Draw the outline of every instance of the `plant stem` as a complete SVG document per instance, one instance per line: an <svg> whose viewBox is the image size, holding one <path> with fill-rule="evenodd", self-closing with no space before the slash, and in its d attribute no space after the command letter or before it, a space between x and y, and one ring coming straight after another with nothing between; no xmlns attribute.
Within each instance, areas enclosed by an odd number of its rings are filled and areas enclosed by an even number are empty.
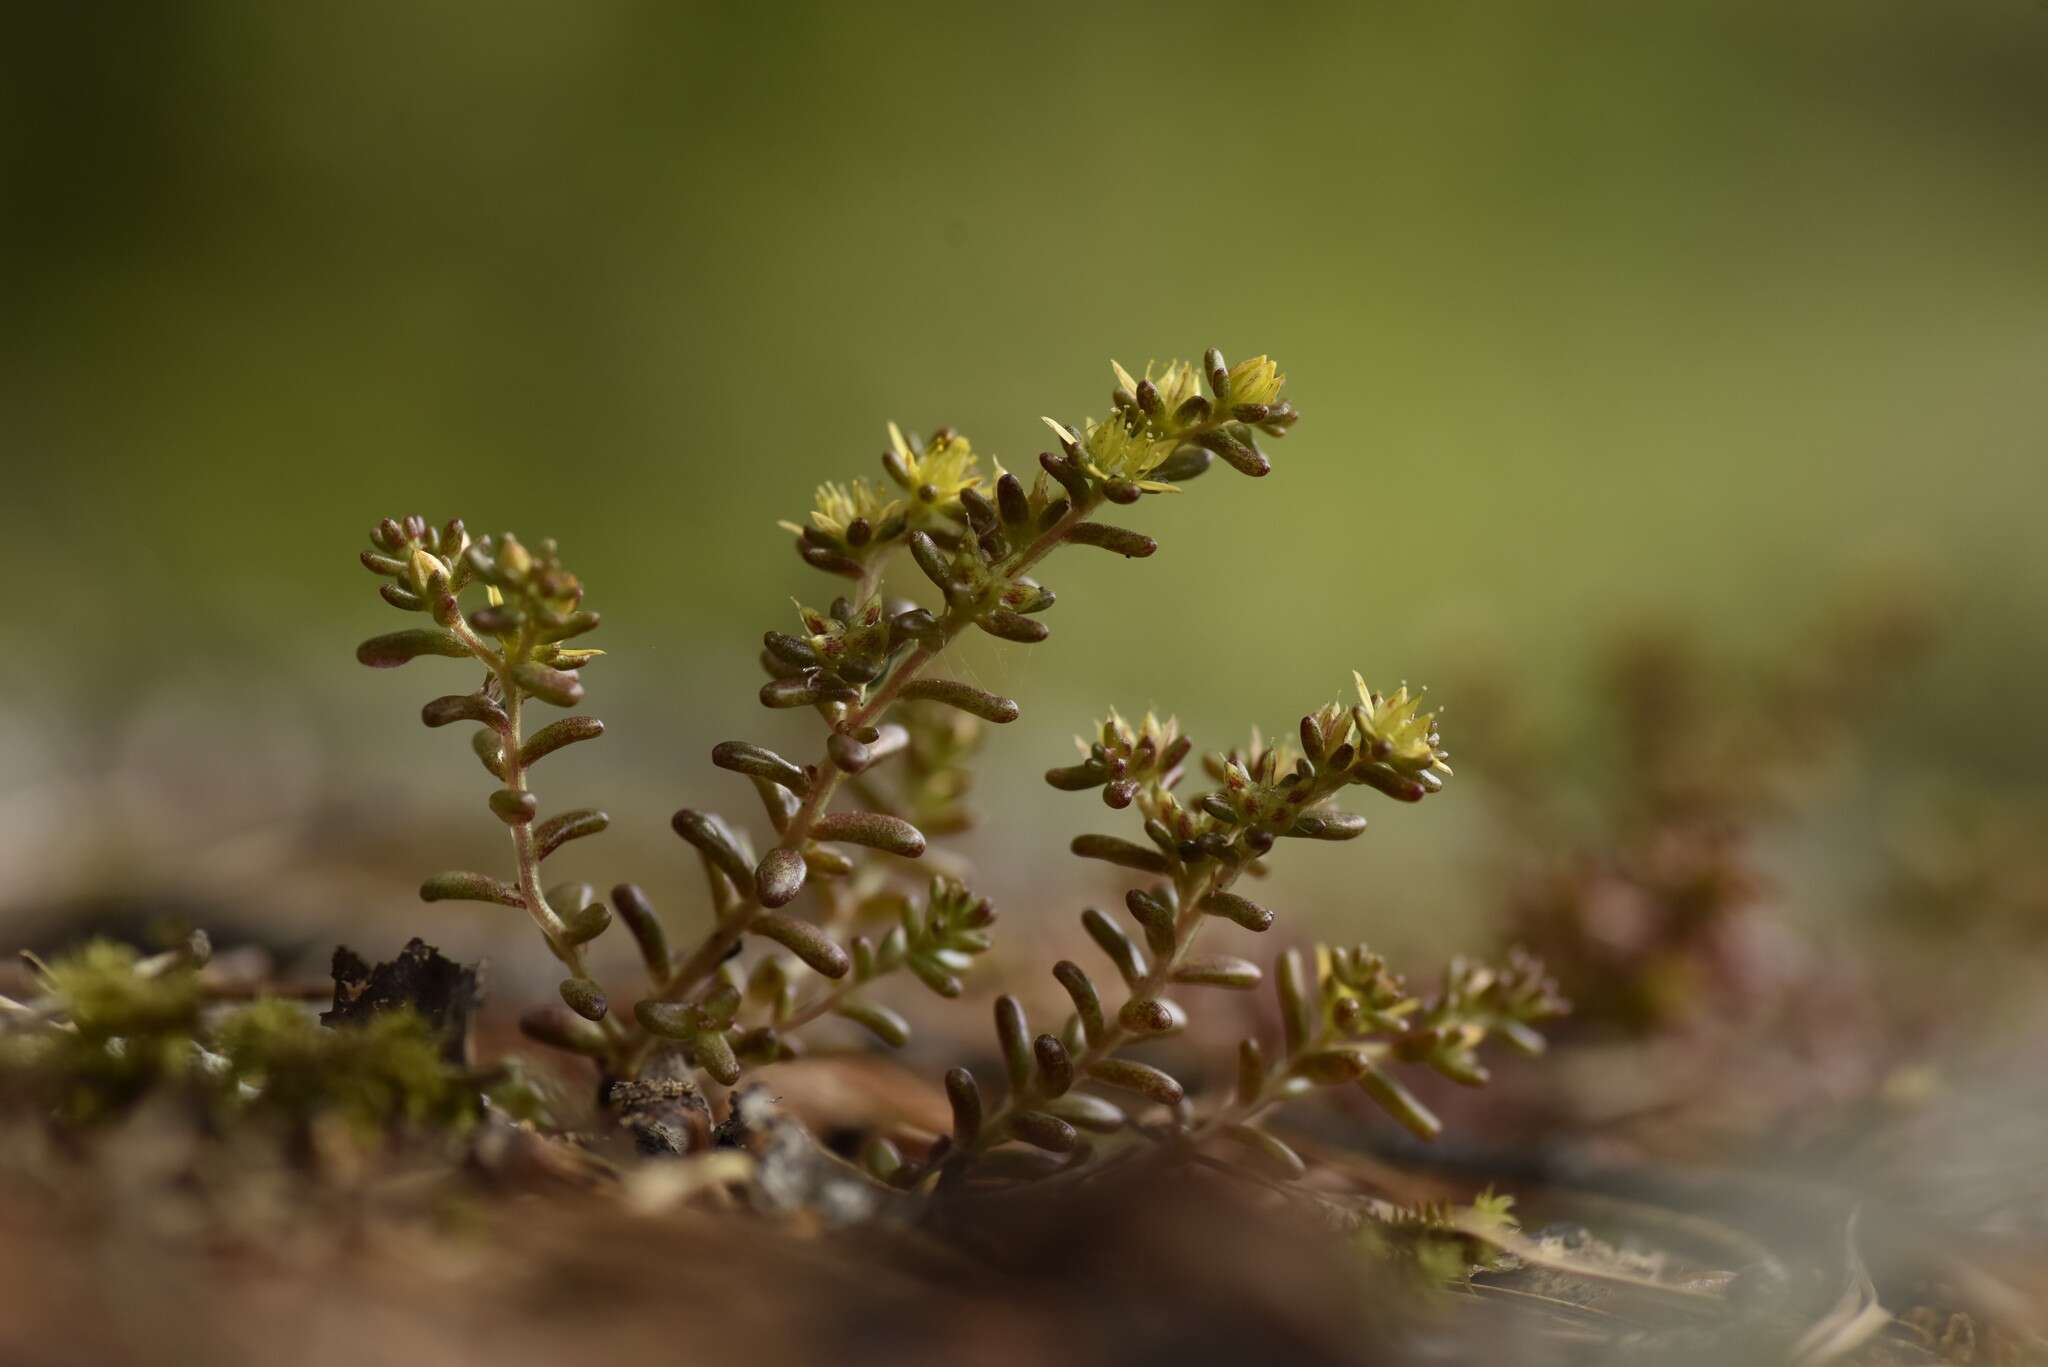
<svg viewBox="0 0 2048 1367"><path fill-rule="evenodd" d="M857 983L848 978L796 1009L788 1018L771 1023L777 1031L791 1031L806 1025L830 1013L855 992L870 985L876 978Z"/></svg>
<svg viewBox="0 0 2048 1367"><path fill-rule="evenodd" d="M539 865L529 823L522 822L509 827L516 858L519 888L532 916L558 957L567 959L563 937L567 927L547 903L539 882ZM523 698L517 688L505 681L503 745L501 762L505 789L515 793L527 793L525 767L520 753L523 742L522 717Z"/></svg>
<svg viewBox="0 0 2048 1367"><path fill-rule="evenodd" d="M589 978L583 947L567 940L567 926L547 902L540 883L540 860L529 821L509 825L517 869L517 884L528 911L553 952L575 978ZM523 737L522 714L524 695L512 679L504 657L490 649L458 613L449 627L466 648L490 669L498 681L503 695L504 725L500 728L502 777L505 789L518 795L528 792L526 767L522 754ZM608 1014L598 1023L615 1047L625 1041L626 1033L618 1020Z"/></svg>
<svg viewBox="0 0 2048 1367"><path fill-rule="evenodd" d="M1182 1138L1187 1145L1197 1147L1225 1127L1234 1124L1251 1124L1269 1111L1293 1098L1280 1092L1279 1088L1292 1074L1301 1059L1320 1050L1342 1044L1361 1051L1377 1062L1391 1055L1391 1047L1381 1042L1350 1040L1326 1024L1313 1036L1304 1040L1300 1047L1274 1062L1264 1072L1258 1092L1252 1098L1234 1098L1186 1133Z"/></svg>
<svg viewBox="0 0 2048 1367"><path fill-rule="evenodd" d="M851 732L879 721L903 690L988 607L978 600L950 604L936 640L916 645L871 695L833 728L839 733ZM699 990L717 970L733 946L739 942L762 909L757 902L719 923L659 995L663 1000L680 1000ZM779 847L801 850L818 819L824 814L842 776L826 751L812 767L811 786L777 841ZM1098 499L1073 502L1066 513L1003 563L996 575L1005 580L1027 571L1059 545L1097 507Z"/></svg>

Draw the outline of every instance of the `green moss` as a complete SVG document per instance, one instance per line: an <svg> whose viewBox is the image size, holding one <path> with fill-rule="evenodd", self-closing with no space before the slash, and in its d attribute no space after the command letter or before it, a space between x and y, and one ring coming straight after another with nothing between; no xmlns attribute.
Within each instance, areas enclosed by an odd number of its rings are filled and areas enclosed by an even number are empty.
<svg viewBox="0 0 2048 1367"><path fill-rule="evenodd" d="M236 1108L265 1112L298 1123L323 1114L337 1114L364 1132L398 1127L465 1127L476 1116L477 1095L440 1053L440 1043L431 1025L414 1011L398 1010L378 1015L359 1028L327 1029L295 1003L268 999L224 1015L213 1034L214 1047L227 1061L228 1100Z"/></svg>
<svg viewBox="0 0 2048 1367"><path fill-rule="evenodd" d="M225 1011L206 1011L204 986L193 960L168 957L145 959L127 946L97 940L47 966L42 1024L0 1034L0 1092L34 1106L64 1127L79 1127L116 1118L151 1091L179 1087L203 1104L225 1125L258 1114L300 1125L332 1113L366 1133L399 1128L466 1128L479 1112L480 1096L461 1069L446 1060L434 1026L410 1010L380 1014L358 1028L327 1029L300 1004L267 999Z"/></svg>
<svg viewBox="0 0 2048 1367"><path fill-rule="evenodd" d="M152 973L137 972L141 958L131 946L96 939L78 951L52 962L47 969L48 985L81 1037L98 1040L190 1028L196 1021L201 998L197 974L188 964L174 964Z"/></svg>

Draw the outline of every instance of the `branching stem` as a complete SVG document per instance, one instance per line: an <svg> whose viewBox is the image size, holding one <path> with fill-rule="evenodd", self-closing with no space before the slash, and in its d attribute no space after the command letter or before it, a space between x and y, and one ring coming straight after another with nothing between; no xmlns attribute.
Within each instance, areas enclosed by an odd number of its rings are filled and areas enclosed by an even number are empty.
<svg viewBox="0 0 2048 1367"><path fill-rule="evenodd" d="M1211 859L1185 868L1174 880L1179 906L1175 924L1173 952L1158 959L1138 982L1130 987L1126 1001L1159 997L1194 945L1206 916L1201 903L1213 893L1226 890L1235 877L1236 869ZM1002 1105L985 1120L973 1144L953 1151L948 1160L963 1162L1010 1138L1006 1123L1011 1116L1041 1100L1034 1088L1013 1089ZM1099 1038L1090 1038L1086 1049L1072 1061L1078 1084L1090 1067L1109 1058L1135 1037L1116 1017L1105 1014L1105 1030Z"/></svg>
<svg viewBox="0 0 2048 1367"><path fill-rule="evenodd" d="M950 603L935 640L916 645L872 694L835 726L836 732L852 732L880 721L910 682L918 677L988 606L972 599ZM659 994L664 1000L684 1000L703 988L763 909L757 901L721 921ZM812 767L810 788L778 839L778 847L801 850L837 788L841 775L826 751ZM1065 540L1096 509L1097 499L1078 501L1031 542L1004 561L996 577L1004 582L1028 571Z"/></svg>

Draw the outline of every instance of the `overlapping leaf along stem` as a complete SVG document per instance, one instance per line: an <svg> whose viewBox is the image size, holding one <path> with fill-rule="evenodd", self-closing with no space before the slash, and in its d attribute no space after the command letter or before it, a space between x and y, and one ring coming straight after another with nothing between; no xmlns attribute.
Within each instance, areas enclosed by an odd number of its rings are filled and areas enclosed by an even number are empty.
<svg viewBox="0 0 2048 1367"><path fill-rule="evenodd" d="M1173 952L1155 960L1146 974L1127 991L1126 1003L1159 1000L1194 945L1207 915L1201 905L1213 893L1227 891L1240 870L1210 859L1199 865L1179 870L1174 883L1180 909L1175 919ZM1034 1074L1021 1089L1014 1087L1001 1106L984 1120L974 1141L952 1149L946 1161L964 1164L997 1144L1018 1138L1009 1127L1014 1116L1052 1098L1046 1095L1040 1074ZM1105 1015L1103 1032L1089 1035L1086 1048L1070 1062L1077 1079L1086 1080L1092 1070L1139 1037L1121 1023L1121 1010L1114 1016Z"/></svg>
<svg viewBox="0 0 2048 1367"><path fill-rule="evenodd" d="M865 770L867 760L845 765L846 748L862 745L929 665L971 624L1008 639L1033 643L1048 634L1029 614L1049 606L1053 596L1025 576L1057 546L1074 539L1134 557L1153 552L1150 537L1088 520L1105 503L1130 504L1201 473L1214 457L1254 477L1271 469L1253 430L1282 436L1298 416L1279 392L1285 379L1263 355L1231 368L1213 348L1197 367L1179 362L1139 380L1117 366L1112 417L1074 431L1049 420L1062 451L1041 454L1039 485L1028 493L1014 476L1003 476L984 494L965 440L944 429L921 452L892 427L892 451L883 464L909 499L884 505L864 483L823 486L811 525L788 524L807 563L857 581L857 598L836 611L840 627L892 633L909 616L921 617L910 646L880 679L849 689L837 678L827 699L782 675L762 690L771 707L815 702L832 732L817 763L801 768L746 743L731 743L721 764L752 776L778 832L776 843L745 880L725 877L734 892L707 936L657 994L659 1002L686 1001L705 991L744 938L818 880L810 876L812 841L832 838L830 806L845 773ZM881 569L889 554L904 545L947 598L936 619L918 609L896 618L880 605ZM922 854L925 836L908 823L889 819L898 855ZM825 921L837 926L848 911L840 894L827 893ZM980 703L1001 709L987 720L1013 719L1015 703L981 694ZM1028 526L1036 532L1019 550L988 550ZM715 818L687 811L677 815L679 834L704 836L684 828ZM806 614L814 634L832 622ZM796 795L789 807L774 789ZM695 838L709 868L714 859Z"/></svg>
<svg viewBox="0 0 2048 1367"><path fill-rule="evenodd" d="M721 968L764 917L795 897L773 901L763 896L758 874L751 895L726 883L732 899L714 907L714 927L664 983L657 983L649 1000L661 1003L690 1001L709 989ZM903 692L959 635L989 610L990 604L976 597L952 600L926 639L917 643L864 698L831 725L833 736L849 736L880 723ZM817 762L804 771L807 789L793 812L781 823L777 843L759 866L765 870L780 850L800 861L843 776L832 755L830 741ZM1019 550L1002 559L991 579L999 587L1025 574L1073 533L1104 501L1099 491L1074 487L1067 510ZM865 983L849 976L792 1015L773 1024L774 1033L785 1035L838 1008ZM626 1026L622 1071L629 1076L643 1064L656 1040L636 1026ZM886 555L878 552L864 565L859 582L862 599L871 598L880 586ZM722 880L710 879L716 893Z"/></svg>
<svg viewBox="0 0 2048 1367"><path fill-rule="evenodd" d="M503 653L490 647L458 611L444 610L435 615L463 646L492 672L502 698L502 723L493 718L485 722L501 736L502 792L513 795L513 804L529 796L523 715L526 693L506 658L524 656L534 643L522 640L520 648ZM541 856L535 838L532 821L519 821L508 826L516 861L518 891L526 909L550 947L575 980L591 981L583 944L574 938L564 918L550 906L540 880ZM628 1032L617 1018L608 1012L596 1023L615 1050L627 1042ZM529 625L521 629L523 635L534 629Z"/></svg>
<svg viewBox="0 0 2048 1367"><path fill-rule="evenodd" d="M1066 1095L1068 1088L1088 1084L1138 1091L1152 1101L1177 1106L1183 1098L1178 1084L1168 1075L1148 1068L1132 1077L1099 1077L1100 1067L1144 1035L1124 1023L1135 1006L1165 1003L1165 994L1185 966L1207 920L1220 915L1219 901L1274 843L1266 824L1254 819L1225 825L1212 816L1206 842L1185 842L1180 859L1133 845L1129 855L1113 853L1112 862L1123 863L1147 856L1162 863L1171 873L1174 911L1170 947L1157 946L1150 967L1128 983L1124 1005L1113 1014L1098 1007L1094 1023L1080 1023L1079 1036L1086 1044L1076 1053L1051 1035L1034 1040L1034 1060L1010 1059L1010 1091L999 1108L977 1120L970 1136L958 1134L939 1158L942 1165L961 1167L996 1146L1020 1138L1045 1148L1040 1136L1021 1136L1012 1129L1016 1119ZM1319 766L1287 799L1288 818L1313 811L1354 780L1341 765ZM1064 962L1055 973L1072 994L1077 978L1091 996L1094 989L1084 973ZM1262 916L1247 927L1262 931L1271 921L1264 909L1235 898L1240 917ZM971 1077L958 1069L948 1080L958 1113L963 1091L975 1090ZM1177 778L1177 762L1170 758L1160 768L1171 771L1152 791L1156 801ZM1007 1000L998 1006L998 1034L1020 1028L1005 1025L1004 1014L1016 1010ZM1085 847L1085 837L1076 842L1077 853ZM1079 1137L1061 1133L1060 1143ZM1077 1038L1071 1024L1066 1041ZM1128 805L1127 797L1111 805Z"/></svg>
<svg viewBox="0 0 2048 1367"><path fill-rule="evenodd" d="M1128 1044L1177 1032L1187 1013L1163 994L1171 986L1249 990L1264 976L1252 962L1234 956L1191 954L1204 916L1217 915L1255 933L1271 927L1274 913L1230 891L1241 874L1263 872L1265 858L1283 838L1348 841L1363 833L1365 819L1331 804L1338 793L1356 786L1402 802L1421 802L1451 773L1433 718L1405 687L1386 697L1357 680L1357 703L1332 702L1299 719L1299 748L1254 740L1245 751L1206 757L1205 767L1221 786L1184 805L1174 792L1191 745L1174 722L1149 715L1137 729L1112 712L1094 741L1082 740L1082 763L1047 771L1048 783L1070 793L1095 789L1111 810L1137 808L1149 845L1093 833L1074 838L1073 853L1168 880L1129 889L1124 903L1143 934L1144 949L1110 917L1090 908L1082 923L1129 989L1123 1005L1112 1015L1085 969L1064 960L1053 971L1075 1007L1060 1034L1032 1035L1021 1003L1007 995L996 1002L995 1025L1009 1086L1002 1106L988 1110L973 1075L957 1067L946 1078L954 1129L918 1166L883 1164L888 1180L907 1185L940 1170L957 1175L971 1164L1033 1179L1080 1164L1091 1148L1081 1132L1116 1133L1130 1122L1122 1110L1083 1087L1129 1092L1170 1113L1165 1128L1141 1119L1136 1128L1147 1137L1191 1144L1224 1133L1246 1146L1269 1172L1292 1176L1302 1165L1283 1142L1252 1124L1272 1104L1314 1088L1356 1084L1396 1120L1426 1138L1438 1124L1383 1064L1422 1065L1467 1086L1486 1081L1477 1051L1493 1034L1530 1053L1543 1045L1534 1027L1565 1009L1552 983L1527 955L1513 954L1501 969L1453 959L1440 992L1422 1000L1364 947L1317 950L1312 973L1295 949L1281 955L1275 979L1285 1043L1274 1068L1255 1039L1240 1045L1238 1101L1198 1126L1179 1082L1160 1068L1116 1056Z"/></svg>
<svg viewBox="0 0 2048 1367"><path fill-rule="evenodd" d="M528 547L509 534L472 540L459 519L435 528L418 516L385 519L372 530L362 565L383 580L379 596L399 611L421 614L434 623L373 637L357 647L358 662L382 670L431 656L475 661L487 674L472 692L435 697L420 710L423 725L439 729L463 721L481 728L471 735L475 756L498 783L487 804L512 839L515 869L512 881L468 870L435 874L420 885L423 901L479 901L524 911L570 974L560 985L561 1005L530 1011L521 1024L538 1039L600 1060L615 1060L629 1035L622 1023L610 1019L607 995L588 974L584 946L607 928L611 917L588 884L542 886L542 863L566 844L606 830L610 817L596 809L573 809L542 819L529 779L532 766L558 749L603 735L603 724L590 716L566 716L527 735L525 724L529 700L572 708L584 695L578 671L604 652L562 644L599 626L598 615L584 606L582 585L562 563L552 540ZM482 586L487 602L464 609L461 594Z"/></svg>
<svg viewBox="0 0 2048 1367"><path fill-rule="evenodd" d="M1117 366L1112 414L1072 429L1053 423L1061 451L1042 453L1032 487L999 469L989 482L964 437L943 428L926 444L891 428L887 494L860 481L822 486L807 525L787 524L806 563L855 583L856 602L834 601L830 615L801 609L808 636L766 634L764 705L816 708L830 729L821 758L804 767L742 740L714 747L713 763L750 778L777 835L759 861L745 835L711 812L678 811L672 824L703 860L712 897L712 928L687 954L671 954L663 921L636 887L621 883L610 895L647 968L647 988L622 1019L587 971L585 945L608 927L613 915L583 883L544 887L539 866L562 844L606 827L602 811L569 811L539 822L529 768L560 745L602 734L594 718L571 717L525 735L528 700L569 707L583 695L576 671L599 653L560 645L598 624L550 541L529 550L511 536L472 542L458 520L436 529L417 516L380 522L362 559L389 605L435 623L374 638L357 648L360 662L381 669L431 655L478 661L489 673L481 688L432 700L421 713L428 727L471 721L475 754L500 785L489 805L514 842L515 879L470 872L439 873L421 884L425 901L472 900L525 910L571 975L560 984L561 1002L521 1016L529 1037L597 1060L612 1077L632 1077L662 1039L674 1041L715 1079L736 1080L742 1059L787 1056L786 1033L827 1013L845 1016L893 1044L907 1031L898 1016L856 992L879 976L906 968L941 996L959 994L958 973L989 947L990 903L941 878L923 903L898 898L900 927L843 948L833 936L880 902L843 882L862 867L833 845L864 846L906 859L923 855L927 837L960 826L958 742L927 726L929 707L1002 723L1017 716L1016 703L926 672L968 625L1025 644L1050 634L1037 617L1055 598L1028 573L1057 546L1075 542L1138 558L1157 549L1150 536L1090 519L1105 504L1128 505L1201 474L1214 459L1254 477L1271 469L1256 435L1282 436L1297 420L1277 367L1263 355L1231 367L1212 349L1198 368L1179 362L1139 379ZM908 821L857 777L861 810L831 810L842 783L904 750L918 777ZM882 597L885 564L905 549L945 598L931 610ZM778 943L742 989L728 962L749 933ZM809 920L783 911L807 886L819 890L823 913ZM798 962L836 984L797 1000ZM770 1021L750 1028L739 1020L750 999L771 1004ZM481 582L489 603L464 609L458 595ZM916 701L919 715L886 721L899 703Z"/></svg>
<svg viewBox="0 0 2048 1367"><path fill-rule="evenodd" d="M880 722L902 693L988 606L977 602L957 602L949 606L932 641L918 643L874 690L833 727L834 734L848 735ZM762 900L758 893L734 914L721 916L713 931L690 956L659 996L664 1000L683 1000L702 989L770 904ZM825 813L842 777L828 749L809 770L808 790L780 833L776 848L801 856L821 816ZM1000 574L1006 578L1025 574L1056 547L1101 504L1100 495L1074 502L1055 523L1002 563ZM872 591L868 579L862 585Z"/></svg>
<svg viewBox="0 0 2048 1367"><path fill-rule="evenodd" d="M1214 458L1254 477L1271 469L1255 434L1283 435L1298 417L1280 393L1285 378L1263 355L1232 368L1212 349L1199 368L1178 362L1140 380L1118 366L1111 417L1072 429L1046 420L1060 440L1060 453L1041 453L1034 487L1000 471L985 484L966 439L945 428L924 444L893 428L883 466L901 497L889 499L862 481L821 486L809 524L785 523L807 564L857 582L856 598L835 601L830 614L801 610L809 637L766 636L764 702L771 707L815 706L831 730L818 762L803 767L745 741L715 747L714 763L750 777L777 832L774 846L755 862L741 838L713 814L677 812L676 828L704 860L718 910L713 928L647 1005L655 1012L722 992L714 980L748 934L765 934L826 978L844 978L851 961L829 934L850 924L857 904L837 883L858 865L817 845L844 841L915 859L926 849L925 830L886 811L834 813L831 806L843 780L903 748L902 728L882 725L899 700L925 697L997 723L1015 719L1016 704L960 683L925 679L926 670L970 624L1004 639L1033 644L1050 634L1036 617L1055 597L1027 575L1052 549L1073 540L1132 557L1153 553L1151 537L1089 519L1105 503L1127 505L1201 474ZM881 598L883 563L904 548L946 600L939 614ZM772 1055L796 1008L805 1022L842 1004L851 990L827 996L813 1013L775 992L782 1020L749 1034ZM808 927L781 911L803 891L821 886L822 914Z"/></svg>

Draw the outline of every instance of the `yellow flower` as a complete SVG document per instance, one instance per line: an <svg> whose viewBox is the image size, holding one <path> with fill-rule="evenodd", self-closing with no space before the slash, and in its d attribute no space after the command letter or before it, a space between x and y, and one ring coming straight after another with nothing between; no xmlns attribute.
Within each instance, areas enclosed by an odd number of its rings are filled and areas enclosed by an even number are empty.
<svg viewBox="0 0 2048 1367"><path fill-rule="evenodd" d="M1446 752L1440 748L1434 713L1419 712L1422 693L1410 694L1405 684L1389 697L1373 692L1358 673L1353 673L1361 702L1350 711L1357 733L1361 760L1380 763L1427 784L1441 782L1435 776L1452 774Z"/></svg>
<svg viewBox="0 0 2048 1367"><path fill-rule="evenodd" d="M1162 411L1170 420L1186 402L1198 393L1199 383L1195 367L1186 361L1175 361L1168 364L1155 376L1148 364L1147 377L1159 392Z"/></svg>
<svg viewBox="0 0 2048 1367"><path fill-rule="evenodd" d="M878 525L899 507L898 502L885 500L880 492L863 480L856 479L849 484L827 482L818 486L809 520L812 526L837 541L844 541L849 525L857 520L866 520L872 528ZM777 525L795 534L801 534L804 529L800 524L784 521Z"/></svg>
<svg viewBox="0 0 2048 1367"><path fill-rule="evenodd" d="M1178 444L1177 437L1159 434L1149 423L1118 415L1101 422L1089 421L1081 442L1089 471L1098 478L1129 480L1149 492L1173 492L1175 486L1145 478L1171 455Z"/></svg>
<svg viewBox="0 0 2048 1367"><path fill-rule="evenodd" d="M966 438L943 428L926 443L922 451L915 450L896 423L889 424L891 450L885 457L885 467L892 478L923 504L942 505L956 502L962 491L982 485L977 458Z"/></svg>
<svg viewBox="0 0 2048 1367"><path fill-rule="evenodd" d="M1161 368L1148 364L1143 383L1156 394L1156 399L1141 398L1141 382L1115 361L1111 362L1120 390L1137 400L1137 407L1129 407L1101 422L1090 421L1078 444L1084 448L1088 469L1098 478L1130 481L1149 493L1178 492L1178 485L1146 478L1173 454L1190 424L1180 421L1178 411L1199 392L1196 369L1184 361L1174 361ZM1072 434L1053 423L1063 439L1072 440Z"/></svg>
<svg viewBox="0 0 2048 1367"><path fill-rule="evenodd" d="M1229 370L1229 393L1232 406L1251 404L1271 405L1277 398L1286 378L1268 356L1260 355L1238 363Z"/></svg>

